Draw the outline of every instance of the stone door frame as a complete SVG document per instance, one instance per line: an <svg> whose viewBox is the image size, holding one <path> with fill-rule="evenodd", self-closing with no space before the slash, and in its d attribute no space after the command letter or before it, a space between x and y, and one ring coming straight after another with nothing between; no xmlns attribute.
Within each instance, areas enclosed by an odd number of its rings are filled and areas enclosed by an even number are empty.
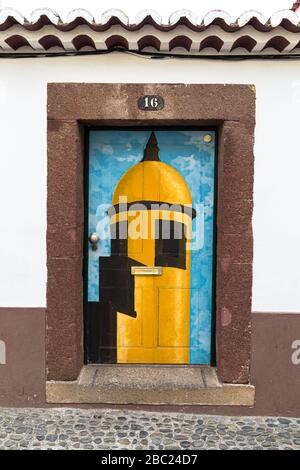
<svg viewBox="0 0 300 470"><path fill-rule="evenodd" d="M171 127L215 127L218 132L217 179L217 207L215 315L216 321L216 364L220 380L226 383L248 384L250 380L253 238L252 231L255 107L255 89L253 85L115 84L52 83L48 85L48 144L47 261L48 277L47 288L46 345L47 380L66 381L76 380L83 365L84 356L83 337L84 324L83 311L83 288L84 187L85 131L88 127L164 126ZM145 95L161 95L164 99L165 105L163 109L152 112L140 110L137 105L138 98Z"/></svg>

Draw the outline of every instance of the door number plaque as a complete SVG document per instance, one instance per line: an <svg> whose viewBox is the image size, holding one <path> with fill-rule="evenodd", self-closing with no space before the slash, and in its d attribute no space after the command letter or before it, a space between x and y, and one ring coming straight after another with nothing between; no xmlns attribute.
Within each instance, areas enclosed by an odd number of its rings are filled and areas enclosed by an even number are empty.
<svg viewBox="0 0 300 470"><path fill-rule="evenodd" d="M145 95L138 98L138 107L140 110L149 111L156 111L160 110L164 108L164 100L162 96L158 95Z"/></svg>

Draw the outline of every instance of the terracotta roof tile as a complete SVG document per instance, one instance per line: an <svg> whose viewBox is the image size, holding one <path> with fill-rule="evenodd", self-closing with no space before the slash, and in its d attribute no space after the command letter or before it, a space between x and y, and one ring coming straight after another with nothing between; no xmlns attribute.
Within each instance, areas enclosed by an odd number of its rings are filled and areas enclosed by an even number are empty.
<svg viewBox="0 0 300 470"><path fill-rule="evenodd" d="M291 9L277 12L266 20L261 13L253 10L245 12L233 21L228 13L220 10L209 11L202 19L189 10L178 10L171 15L167 24L163 23L159 14L153 10L143 10L137 16L135 22L131 23L125 13L120 10L109 10L103 13L100 21L96 22L93 14L83 8L71 11L64 22L57 13L47 8L41 8L34 11L29 18L25 18L21 13L11 8L0 9L0 47L1 55L24 53L46 54L55 51L75 53L86 50L105 52L120 48L134 52L155 50L165 54L171 53L206 55L238 55L295 54L299 53L300 25L300 18L295 11L300 4L300 0Z"/></svg>
<svg viewBox="0 0 300 470"><path fill-rule="evenodd" d="M295 12L295 10L296 12L299 7L300 9L300 0L297 0L292 6L291 10Z"/></svg>

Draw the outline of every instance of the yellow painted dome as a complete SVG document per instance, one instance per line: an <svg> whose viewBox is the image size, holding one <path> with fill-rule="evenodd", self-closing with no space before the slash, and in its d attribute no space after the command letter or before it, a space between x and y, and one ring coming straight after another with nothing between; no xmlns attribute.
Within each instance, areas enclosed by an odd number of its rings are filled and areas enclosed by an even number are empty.
<svg viewBox="0 0 300 470"><path fill-rule="evenodd" d="M112 204L115 205L119 203L121 197L127 197L127 202L145 201L164 202L171 204L178 204L191 206L192 202L192 196L187 184L181 174L171 166L159 160L157 142L154 133L152 133L145 149L143 160L129 169L121 178L114 192Z"/></svg>

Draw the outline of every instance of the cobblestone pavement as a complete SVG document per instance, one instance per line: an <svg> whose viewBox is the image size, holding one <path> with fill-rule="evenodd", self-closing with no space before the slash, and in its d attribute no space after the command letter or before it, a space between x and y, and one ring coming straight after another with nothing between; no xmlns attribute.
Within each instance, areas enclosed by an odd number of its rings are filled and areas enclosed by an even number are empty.
<svg viewBox="0 0 300 470"><path fill-rule="evenodd" d="M177 449L300 449L300 419L280 418L267 418L206 416L187 414L141 412L133 411L70 409L65 408L55 409L0 409L0 450L7 449L119 449L164 449L168 450Z"/></svg>

